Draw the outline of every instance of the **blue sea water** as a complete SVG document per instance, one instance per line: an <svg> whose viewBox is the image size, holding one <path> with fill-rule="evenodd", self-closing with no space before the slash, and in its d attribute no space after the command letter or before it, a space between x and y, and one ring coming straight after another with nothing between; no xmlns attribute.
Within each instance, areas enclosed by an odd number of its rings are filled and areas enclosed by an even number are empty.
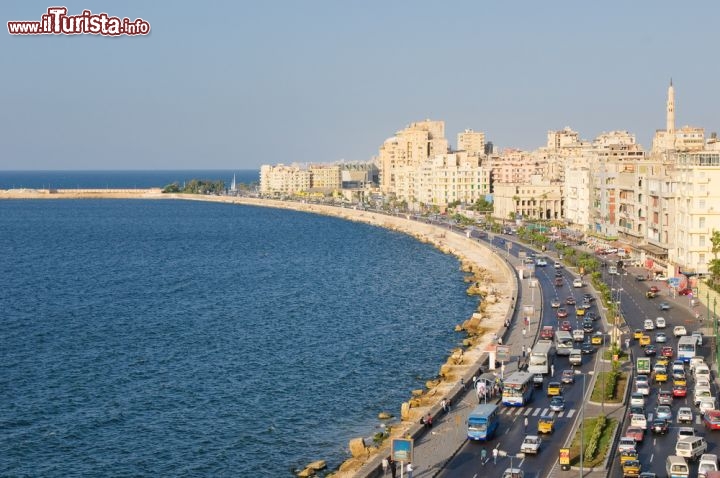
<svg viewBox="0 0 720 478"><path fill-rule="evenodd" d="M117 171L0 171L0 189L83 189L94 189L141 188L162 187L175 182L181 184L192 179L223 180L229 189L234 174L237 184L243 184L257 183L259 179L259 170L201 170Z"/></svg>
<svg viewBox="0 0 720 478"><path fill-rule="evenodd" d="M348 440L376 433L379 411L399 412L400 404L432 377L461 338L452 328L471 314L476 302L466 296L457 260L407 236L371 226L297 212L223 204L164 200L0 200L0 476L56 477L161 476L288 476L314 459L325 459L332 469L345 460Z"/></svg>

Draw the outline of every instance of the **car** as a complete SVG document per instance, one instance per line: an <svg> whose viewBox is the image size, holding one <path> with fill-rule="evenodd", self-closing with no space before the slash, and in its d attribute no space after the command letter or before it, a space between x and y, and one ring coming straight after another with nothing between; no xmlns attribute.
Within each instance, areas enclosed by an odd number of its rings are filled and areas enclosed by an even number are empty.
<svg viewBox="0 0 720 478"><path fill-rule="evenodd" d="M690 371L694 371L695 368L699 365L706 365L704 359L704 357L700 356L696 356L692 358L691 357L689 364ZM683 364L684 366L684 361Z"/></svg>
<svg viewBox="0 0 720 478"><path fill-rule="evenodd" d="M676 419L678 423L692 423L694 418L692 410L690 407L680 407L677 412Z"/></svg>
<svg viewBox="0 0 720 478"><path fill-rule="evenodd" d="M642 394L638 392L634 392L631 394L630 401L630 405L633 406L639 406L644 407L646 402L645 396Z"/></svg>
<svg viewBox="0 0 720 478"><path fill-rule="evenodd" d="M581 317L585 316L585 314L586 310L584 308L580 307L576 307L575 311L576 315L576 316Z"/></svg>
<svg viewBox="0 0 720 478"><path fill-rule="evenodd" d="M618 443L617 448L620 452L628 450L632 450L636 451L636 442L633 437L625 436L626 437L621 437Z"/></svg>
<svg viewBox="0 0 720 478"><path fill-rule="evenodd" d="M565 408L565 401L563 397L561 396L554 396L550 401L550 402L549 406L551 411L556 412L560 412L564 410Z"/></svg>
<svg viewBox="0 0 720 478"><path fill-rule="evenodd" d="M704 378L696 378L695 381L695 387L696 389L701 388L710 388L710 384L708 379L703 377Z"/></svg>
<svg viewBox="0 0 720 478"><path fill-rule="evenodd" d="M590 320L593 321L599 320L600 316L594 312L590 311L589 311L587 312L586 313L585 318Z"/></svg>
<svg viewBox="0 0 720 478"><path fill-rule="evenodd" d="M644 414L633 413L630 417L630 425L633 427L637 427L646 430L647 428L647 420Z"/></svg>
<svg viewBox="0 0 720 478"><path fill-rule="evenodd" d="M715 400L706 399L702 399L698 405L698 409L700 414L703 415L709 411L713 410L716 408L715 404Z"/></svg>
<svg viewBox="0 0 720 478"><path fill-rule="evenodd" d="M592 354L595 352L595 348L591 343L585 342L580 346L581 354L586 355Z"/></svg>
<svg viewBox="0 0 720 478"><path fill-rule="evenodd" d="M556 314L557 318L566 318L568 317L568 313L566 308L562 307L561 307L557 309Z"/></svg>
<svg viewBox="0 0 720 478"><path fill-rule="evenodd" d="M686 386L674 384L672 393L674 398L683 398L687 396L687 388Z"/></svg>
<svg viewBox="0 0 720 478"><path fill-rule="evenodd" d="M671 391L667 390L660 390L658 393L658 404L661 405L671 405L673 401L673 396Z"/></svg>
<svg viewBox="0 0 720 478"><path fill-rule="evenodd" d="M644 334L643 330L641 329L635 329L633 334L633 338L636 340L639 340Z"/></svg>
<svg viewBox="0 0 720 478"><path fill-rule="evenodd" d="M628 415L631 416L634 414L639 414L643 415L645 414L645 410L643 406L633 405L635 406L631 406L628 410Z"/></svg>
<svg viewBox="0 0 720 478"><path fill-rule="evenodd" d="M565 303L568 305L575 305L576 303L576 301L574 297L570 296L566 298Z"/></svg>
<svg viewBox="0 0 720 478"><path fill-rule="evenodd" d="M541 257L542 258L538 258L536 262L536 265L540 267L543 267L547 266L547 261L545 258Z"/></svg>
<svg viewBox="0 0 720 478"><path fill-rule="evenodd" d="M547 396L551 397L558 396L561 394L561 383L556 381L553 381L548 383L547 390Z"/></svg>
<svg viewBox="0 0 720 478"><path fill-rule="evenodd" d="M645 281L647 277L645 274L636 274L635 276L635 280L638 281Z"/></svg>
<svg viewBox="0 0 720 478"><path fill-rule="evenodd" d="M720 430L720 410L709 410L704 414L703 419L703 423L706 428L710 430ZM680 416L678 411L678 421L680 420ZM692 422L692 419L688 420ZM688 410L690 410L687 406Z"/></svg>
<svg viewBox="0 0 720 478"><path fill-rule="evenodd" d="M562 287L563 283L563 279L560 277L556 277L554 283L555 286L558 287Z"/></svg>
<svg viewBox="0 0 720 478"><path fill-rule="evenodd" d="M672 420L672 411L670 406L668 405L660 405L656 408L655 413L655 415L656 419L671 420Z"/></svg>
<svg viewBox="0 0 720 478"><path fill-rule="evenodd" d="M638 427L629 427L626 431L626 436L628 436L634 439L636 443L642 443L644 439L644 430Z"/></svg>
<svg viewBox="0 0 720 478"><path fill-rule="evenodd" d="M673 334L675 337L679 337L687 335L687 330L684 326L680 325L681 326L675 326L673 329Z"/></svg>
<svg viewBox="0 0 720 478"><path fill-rule="evenodd" d="M694 393L694 404L697 406L702 399L713 399L712 393L710 389L705 387L699 388L696 386Z"/></svg>
<svg viewBox="0 0 720 478"><path fill-rule="evenodd" d="M573 341L575 342L579 342L581 343L585 341L585 332L581 329L575 329L572 331Z"/></svg>
<svg viewBox="0 0 720 478"><path fill-rule="evenodd" d="M668 358L672 358L672 357L674 353L673 347L669 346L663 346L661 350L661 356Z"/></svg>
<svg viewBox="0 0 720 478"><path fill-rule="evenodd" d="M574 370L563 370L561 377L561 382L564 384L570 384L574 383L575 379L575 375Z"/></svg>
<svg viewBox="0 0 720 478"><path fill-rule="evenodd" d="M637 450L633 449L631 450L625 450L620 452L620 463L623 464L629 461L638 459L638 455Z"/></svg>
<svg viewBox="0 0 720 478"><path fill-rule="evenodd" d="M656 434L667 434L669 427L667 420L658 418L655 418L652 422L651 427L651 431Z"/></svg>
<svg viewBox="0 0 720 478"><path fill-rule="evenodd" d="M702 332L698 331L695 331L691 333L691 336L696 338L697 344L698 346L702 346L703 344L703 336Z"/></svg>
<svg viewBox="0 0 720 478"><path fill-rule="evenodd" d="M595 300L595 297L590 293L584 293L582 299L583 297L583 301L587 301L591 302Z"/></svg>
<svg viewBox="0 0 720 478"><path fill-rule="evenodd" d="M673 370L677 369L682 370L686 369L685 368L685 362L681 359L677 359L673 361ZM701 358L699 359L705 360L701 357L694 357L694 359ZM691 366L692 364L692 358L691 360Z"/></svg>
<svg viewBox="0 0 720 478"><path fill-rule="evenodd" d="M662 365L667 367L669 363L669 358L661 354L656 360L656 364Z"/></svg>
<svg viewBox="0 0 720 478"><path fill-rule="evenodd" d="M685 437L691 437L696 436L695 429L692 427L678 427L678 439Z"/></svg>
<svg viewBox="0 0 720 478"><path fill-rule="evenodd" d="M685 288L678 291L678 294L684 296L692 295L693 294L693 290L690 288Z"/></svg>
<svg viewBox="0 0 720 478"><path fill-rule="evenodd" d="M649 377L645 374L640 374L636 376L635 380L636 384L645 383L647 386L649 383Z"/></svg>
<svg viewBox="0 0 720 478"><path fill-rule="evenodd" d="M655 346L651 344L645 347L644 352L646 356L654 356L657 354L657 350Z"/></svg>
<svg viewBox="0 0 720 478"><path fill-rule="evenodd" d="M552 340L554 337L554 327L552 326L545 326L541 329L540 336L543 339L547 339Z"/></svg>
<svg viewBox="0 0 720 478"><path fill-rule="evenodd" d="M563 274L562 271L558 270L555 270L554 274L556 278L562 278Z"/></svg>
<svg viewBox="0 0 720 478"><path fill-rule="evenodd" d="M664 317L657 317L655 320L656 329L657 328L666 328L666 321Z"/></svg>
<svg viewBox="0 0 720 478"><path fill-rule="evenodd" d="M698 478L706 478L712 474L714 476L718 476L713 472L718 472L718 459L717 455L713 454L702 454L699 460L698 467Z"/></svg>
<svg viewBox="0 0 720 478"><path fill-rule="evenodd" d="M535 435L527 435L523 441L520 447L520 452L528 454L538 454L540 449L541 441L540 437Z"/></svg>
<svg viewBox="0 0 720 478"><path fill-rule="evenodd" d="M568 332L572 331L572 326L570 322L568 321L563 321L560 325L560 330L564 331L568 331Z"/></svg>
<svg viewBox="0 0 720 478"><path fill-rule="evenodd" d="M655 293L659 293L660 291L660 290L656 285L655 287L654 285L649 288L649 291Z"/></svg>
<svg viewBox="0 0 720 478"><path fill-rule="evenodd" d="M562 264L560 262L556 261L554 264L554 266L557 270L558 269L562 268Z"/></svg>
<svg viewBox="0 0 720 478"><path fill-rule="evenodd" d="M592 308L592 302L587 300L583 300L581 305L579 306L584 309L587 311ZM586 313L587 315L587 312Z"/></svg>
<svg viewBox="0 0 720 478"><path fill-rule="evenodd" d="M647 297L645 298L651 299L656 297L657 293L658 292L647 291L645 295Z"/></svg>
<svg viewBox="0 0 720 478"><path fill-rule="evenodd" d="M551 308L559 308L561 304L561 303L559 299L553 299L551 302Z"/></svg>
<svg viewBox="0 0 720 478"><path fill-rule="evenodd" d="M655 342L658 343L666 343L667 341L667 337L665 333L661 332L657 332L655 335Z"/></svg>
<svg viewBox="0 0 720 478"><path fill-rule="evenodd" d="M654 378L657 383L663 383L667 381L668 377L667 369L664 365L656 364L653 368L653 372Z"/></svg>
<svg viewBox="0 0 720 478"><path fill-rule="evenodd" d="M648 319L644 321L644 329L645 331L649 331L654 330L655 326L654 322L652 320Z"/></svg>
<svg viewBox="0 0 720 478"><path fill-rule="evenodd" d="M555 420L554 416L548 415L541 415L538 422L538 433L554 433L554 426Z"/></svg>
<svg viewBox="0 0 720 478"><path fill-rule="evenodd" d="M594 328L594 324L593 324L592 320L588 320L584 319L582 328L585 333L589 333L593 332Z"/></svg>
<svg viewBox="0 0 720 478"><path fill-rule="evenodd" d="M640 337L639 342L639 344L642 348L651 344L651 338L649 335L645 334L644 334Z"/></svg>
<svg viewBox="0 0 720 478"><path fill-rule="evenodd" d="M594 345L603 345L604 335L601 331L597 331L592 335L591 340L591 344Z"/></svg>
<svg viewBox="0 0 720 478"><path fill-rule="evenodd" d="M537 373L533 375L533 386L536 388L542 388L544 381L544 375L541 373Z"/></svg>
<svg viewBox="0 0 720 478"><path fill-rule="evenodd" d="M632 478L640 476L641 465L639 461L635 459L630 459L622 463L623 478Z"/></svg>
<svg viewBox="0 0 720 478"><path fill-rule="evenodd" d="M656 473L652 472L647 472L647 471L645 472L641 472L638 476L638 478L657 478L657 477Z"/></svg>
<svg viewBox="0 0 720 478"><path fill-rule="evenodd" d="M681 386L685 387L687 386L687 382L686 378L684 374L678 374L680 373L676 374L673 374L673 385L676 386Z"/></svg>
<svg viewBox="0 0 720 478"><path fill-rule="evenodd" d="M667 302L661 302L659 305L659 310L664 311L668 311L670 308L670 304Z"/></svg>
<svg viewBox="0 0 720 478"><path fill-rule="evenodd" d="M582 288L584 285L582 281L582 279L577 278L573 280L573 287L576 288Z"/></svg>

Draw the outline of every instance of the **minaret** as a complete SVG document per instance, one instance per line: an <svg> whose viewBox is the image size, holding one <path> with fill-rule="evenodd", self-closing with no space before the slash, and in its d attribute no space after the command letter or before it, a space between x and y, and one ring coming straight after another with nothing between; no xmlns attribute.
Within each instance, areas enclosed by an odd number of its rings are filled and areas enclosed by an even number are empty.
<svg viewBox="0 0 720 478"><path fill-rule="evenodd" d="M672 79L670 79L670 84L668 88L667 101L667 109L666 126L666 130L669 135L674 135L675 131L674 90L672 82Z"/></svg>

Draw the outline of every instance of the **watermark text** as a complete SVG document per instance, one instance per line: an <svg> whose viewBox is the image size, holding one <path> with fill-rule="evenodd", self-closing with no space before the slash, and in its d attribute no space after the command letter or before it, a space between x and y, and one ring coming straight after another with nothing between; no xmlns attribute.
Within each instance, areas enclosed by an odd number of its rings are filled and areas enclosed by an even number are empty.
<svg viewBox="0 0 720 478"><path fill-rule="evenodd" d="M68 15L67 7L50 7L41 17L40 21L7 21L8 32L12 35L70 35L87 34L113 36L129 35L127 36L146 35L150 34L150 23L140 18L133 20L111 16L105 13L94 14L89 10L84 10L80 15Z"/></svg>

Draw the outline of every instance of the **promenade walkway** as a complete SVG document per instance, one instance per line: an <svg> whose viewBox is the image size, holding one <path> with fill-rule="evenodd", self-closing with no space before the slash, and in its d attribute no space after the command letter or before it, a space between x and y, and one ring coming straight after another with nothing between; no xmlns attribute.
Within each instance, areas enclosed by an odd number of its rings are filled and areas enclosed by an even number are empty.
<svg viewBox="0 0 720 478"><path fill-rule="evenodd" d="M475 371L462 378L462 383L458 383L450 396L452 400L451 410L446 415L438 405L430 412L434 419L432 428L424 430L420 424L417 425L414 441L413 477L436 477L446 463L453 458L466 441L467 419L470 413L478 403L478 398L472 386L472 377L480 375ZM518 305L515 309L509 328L502 327L501 336L504 345L510 346L512 360L504 365L504 376L516 371L522 358L522 346L529 347L534 343L539 332L542 302L542 295L539 289L533 292L530 286L530 279L526 278L520 281L520 290L516 299ZM383 457L378 457L377 463L368 464L357 476L366 476L370 477L383 476L378 462ZM524 321L523 305L534 305L534 313L525 335L523 335ZM520 266L521 260L508 254L506 250L493 247L497 254L507 259L513 267ZM481 366L483 372L489 371L487 362ZM499 402L499 397L495 397L494 401ZM401 477L398 466L397 476ZM496 370L496 374L500 375L500 370Z"/></svg>

